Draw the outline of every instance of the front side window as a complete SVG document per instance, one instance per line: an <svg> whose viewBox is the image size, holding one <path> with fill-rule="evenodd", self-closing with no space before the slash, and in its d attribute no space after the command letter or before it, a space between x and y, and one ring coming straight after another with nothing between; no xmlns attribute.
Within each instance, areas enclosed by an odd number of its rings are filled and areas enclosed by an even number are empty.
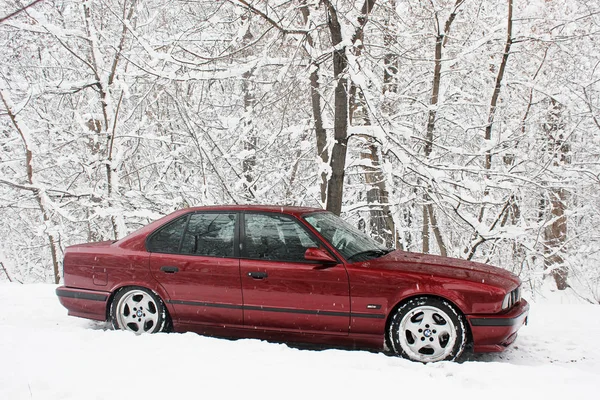
<svg viewBox="0 0 600 400"><path fill-rule="evenodd" d="M253 259L258 259L302 262L306 261L304 257L306 249L319 246L316 240L308 234L306 230L300 226L298 222L292 218L276 214L271 215L267 214L245 214L245 248L247 257Z"/></svg>
<svg viewBox="0 0 600 400"><path fill-rule="evenodd" d="M195 255L221 257L234 257L234 243L236 214L202 213L196 213L191 215L183 240L181 249L181 253Z"/></svg>
<svg viewBox="0 0 600 400"><path fill-rule="evenodd" d="M178 253L182 236L189 216L186 215L164 226L150 236L147 245L148 251L160 253Z"/></svg>
<svg viewBox="0 0 600 400"><path fill-rule="evenodd" d="M348 260L353 262L358 261L363 261L372 258L381 256L390 252L384 246L335 215L328 212L318 212L303 217L312 226L333 246Z"/></svg>

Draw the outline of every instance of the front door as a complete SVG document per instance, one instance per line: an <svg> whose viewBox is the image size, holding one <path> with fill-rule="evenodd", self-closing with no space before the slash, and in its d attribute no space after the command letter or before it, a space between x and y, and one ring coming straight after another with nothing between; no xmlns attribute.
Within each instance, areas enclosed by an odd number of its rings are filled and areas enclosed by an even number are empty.
<svg viewBox="0 0 600 400"><path fill-rule="evenodd" d="M244 213L241 234L244 238L241 255L240 266L244 304L244 323L245 327L283 331L301 331L307 333L327 333L347 336L349 330L350 316L349 287L348 277L343 264L325 266L305 260L303 255L308 247L320 247L318 240L293 217L272 213Z"/></svg>
<svg viewBox="0 0 600 400"><path fill-rule="evenodd" d="M186 215L161 228L149 238L148 249L151 253L150 266L152 273L164 288L170 297L167 301L175 311L175 317L179 322L223 326L243 326L242 298L239 263L235 249L237 244L235 238L237 213L198 212Z"/></svg>

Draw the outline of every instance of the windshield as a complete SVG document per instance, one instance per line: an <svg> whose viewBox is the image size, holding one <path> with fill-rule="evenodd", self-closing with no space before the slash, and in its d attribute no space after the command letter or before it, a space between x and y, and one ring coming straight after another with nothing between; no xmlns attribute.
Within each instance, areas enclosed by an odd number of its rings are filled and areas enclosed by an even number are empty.
<svg viewBox="0 0 600 400"><path fill-rule="evenodd" d="M372 258L381 256L390 252L384 246L367 235L333 214L328 212L319 212L307 215L303 218L312 226L349 261L363 261Z"/></svg>

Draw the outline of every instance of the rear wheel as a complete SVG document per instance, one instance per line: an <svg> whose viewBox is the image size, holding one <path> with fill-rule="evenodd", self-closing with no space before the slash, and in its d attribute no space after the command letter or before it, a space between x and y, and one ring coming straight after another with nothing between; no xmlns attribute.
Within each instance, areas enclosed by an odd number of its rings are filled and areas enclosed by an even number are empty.
<svg viewBox="0 0 600 400"><path fill-rule="evenodd" d="M408 301L399 308L392 318L388 334L389 340L395 353L409 359L426 363L445 360L454 360L458 358L464 349L466 342L466 332L464 318L448 303L440 299L427 297L418 297Z"/></svg>
<svg viewBox="0 0 600 400"><path fill-rule="evenodd" d="M113 327L117 329L135 332L136 334L161 332L165 329L167 319L166 310L163 302L158 296L148 289L140 287L126 287L119 290L116 294L112 302L110 316Z"/></svg>

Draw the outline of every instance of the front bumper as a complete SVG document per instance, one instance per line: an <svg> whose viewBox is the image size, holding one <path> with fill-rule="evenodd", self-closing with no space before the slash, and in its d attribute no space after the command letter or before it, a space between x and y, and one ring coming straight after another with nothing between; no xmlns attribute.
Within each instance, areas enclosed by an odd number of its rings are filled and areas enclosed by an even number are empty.
<svg viewBox="0 0 600 400"><path fill-rule="evenodd" d="M529 311L529 304L523 299L505 314L475 315L471 315L467 316L473 339L473 352L501 352L516 339L518 330L524 325L526 325Z"/></svg>
<svg viewBox="0 0 600 400"><path fill-rule="evenodd" d="M110 294L109 292L96 291L92 290L72 288L64 286L60 286L55 290L60 302L68 311L68 315L102 321L105 321L107 316L107 304Z"/></svg>

